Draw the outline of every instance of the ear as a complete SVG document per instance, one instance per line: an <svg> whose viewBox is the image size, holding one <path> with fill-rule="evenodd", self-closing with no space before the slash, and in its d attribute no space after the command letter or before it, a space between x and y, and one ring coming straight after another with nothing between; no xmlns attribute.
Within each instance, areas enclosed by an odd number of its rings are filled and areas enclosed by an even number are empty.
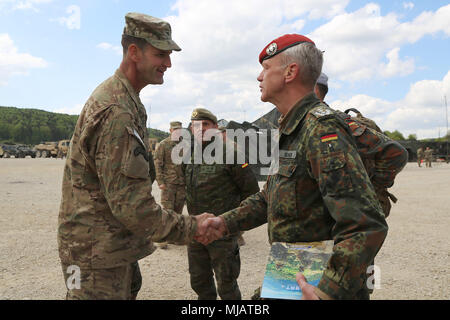
<svg viewBox="0 0 450 320"><path fill-rule="evenodd" d="M294 63L291 63L286 67L285 72L285 82L288 83L289 83L295 80L299 74L300 70L298 64Z"/></svg>
<svg viewBox="0 0 450 320"><path fill-rule="evenodd" d="M130 44L128 48L128 52L127 54L132 61L134 62L138 62L141 58L141 50L134 44Z"/></svg>

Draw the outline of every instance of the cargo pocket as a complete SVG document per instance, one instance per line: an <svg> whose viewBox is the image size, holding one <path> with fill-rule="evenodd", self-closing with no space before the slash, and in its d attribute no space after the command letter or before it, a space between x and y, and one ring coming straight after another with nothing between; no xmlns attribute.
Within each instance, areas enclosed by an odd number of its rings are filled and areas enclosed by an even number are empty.
<svg viewBox="0 0 450 320"><path fill-rule="evenodd" d="M149 157L147 148L139 135L136 130L129 127L126 127L128 134L128 147L125 152L121 166L121 171L126 177L145 179L149 177Z"/></svg>
<svg viewBox="0 0 450 320"><path fill-rule="evenodd" d="M293 215L297 215L296 194L296 183L295 172L297 168L297 163L294 161L289 161L280 159L279 168L277 174L273 178L272 184L271 188L273 191L271 199L272 209L275 214L286 216Z"/></svg>
<svg viewBox="0 0 450 320"><path fill-rule="evenodd" d="M328 195L333 196L341 194L343 192L350 192L354 191L350 176L347 169L347 165L345 156L343 152L339 152L337 153L333 153L325 156L320 160L321 164L321 169L320 188L322 192Z"/></svg>

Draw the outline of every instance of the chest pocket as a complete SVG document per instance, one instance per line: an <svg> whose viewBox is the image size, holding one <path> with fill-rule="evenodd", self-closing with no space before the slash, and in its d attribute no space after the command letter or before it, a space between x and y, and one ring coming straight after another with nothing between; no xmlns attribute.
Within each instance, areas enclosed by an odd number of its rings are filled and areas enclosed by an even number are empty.
<svg viewBox="0 0 450 320"><path fill-rule="evenodd" d="M279 166L277 174L272 177L271 190L272 188L270 206L272 212L277 215L286 216L297 215L296 194L296 178L297 164L295 159L290 159L280 158Z"/></svg>
<svg viewBox="0 0 450 320"><path fill-rule="evenodd" d="M347 162L345 156L343 152L338 152L336 153L332 153L325 156L320 160L321 171L321 175L319 179L320 186L321 192L333 196L338 195L344 192L353 192L353 187L350 176L348 172Z"/></svg>

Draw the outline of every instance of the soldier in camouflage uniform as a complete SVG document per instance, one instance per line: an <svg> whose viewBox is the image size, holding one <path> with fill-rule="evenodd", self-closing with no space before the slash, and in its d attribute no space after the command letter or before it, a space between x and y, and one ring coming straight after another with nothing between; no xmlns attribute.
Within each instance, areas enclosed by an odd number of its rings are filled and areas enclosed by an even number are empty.
<svg viewBox="0 0 450 320"><path fill-rule="evenodd" d="M67 299L135 299L141 282L138 260L151 254L155 249L152 241L174 241L187 244L203 232L197 226L203 217L187 217L162 209L155 201L151 193L148 135L146 128L146 111L139 97L140 90L149 84L162 84L164 71L171 66L170 57L172 50L181 50L171 38L170 25L165 21L142 14L130 13L125 16L126 24L122 41L125 57L116 73L97 87L86 103L78 119L67 156L62 185L62 197L58 221L58 244L63 273L67 284Z"/></svg>
<svg viewBox="0 0 450 320"><path fill-rule="evenodd" d="M419 147L417 150L417 162L419 167L421 167L421 164L424 158L424 152L422 147Z"/></svg>
<svg viewBox="0 0 450 320"><path fill-rule="evenodd" d="M426 167L432 167L432 154L433 150L429 148L431 147L426 147L426 150L424 152L424 156L426 164Z"/></svg>
<svg viewBox="0 0 450 320"><path fill-rule="evenodd" d="M197 215L207 211L218 215L238 206L240 202L249 196L259 191L258 183L251 169L245 164L226 164L226 145L224 142L224 159L223 164L216 163L206 164L203 159L201 164L195 164L192 157L191 163L182 165L185 174L186 188L186 199L189 215ZM222 300L234 300L241 299L241 293L237 281L240 271L240 260L239 247L237 242L238 234L233 233L207 245L193 242L187 246L189 269L192 289L197 293L199 300L215 300L218 293ZM200 108L194 110L191 117L192 123L191 129L195 138L195 143L202 143L201 149L206 148L209 142L202 142L204 132L208 129L217 129L217 119L212 113L205 109ZM214 273L217 284L217 291L214 281ZM237 152L234 144L233 153ZM216 137L223 138L218 133Z"/></svg>
<svg viewBox="0 0 450 320"><path fill-rule="evenodd" d="M170 131L171 135L167 138L161 141L155 153L156 180L161 190L161 203L164 208L173 210L179 214L182 214L183 207L185 202L185 184L183 175L180 164L173 164L171 157L172 149L177 144L176 140L172 141L172 137L177 134L177 130L182 128L181 122L176 121L170 123Z"/></svg>
<svg viewBox="0 0 450 320"><path fill-rule="evenodd" d="M280 112L279 164L277 172L269 176L263 190L241 202L240 206L217 217L206 220L205 225L224 234L252 229L268 222L269 242L302 242L334 240L333 254L317 287L308 284L302 274L297 275L304 299L369 299L369 289L366 284L368 276L367 271L383 243L388 231L388 226L372 185L362 162L348 126L335 112L317 98L313 91L323 63L322 53L308 37L293 34L283 36L271 42L259 55L263 70L259 76L262 101L274 103Z"/></svg>
<svg viewBox="0 0 450 320"><path fill-rule="evenodd" d="M182 123L178 121L170 122L170 136L167 138L161 141L155 152L155 157L156 179L161 191L161 205L166 209L174 210L176 213L181 214L185 203L185 186L184 179L180 164L174 164L171 156L172 150L177 143L176 137L178 130L182 128ZM160 248L165 249L167 248L167 242L158 244Z"/></svg>

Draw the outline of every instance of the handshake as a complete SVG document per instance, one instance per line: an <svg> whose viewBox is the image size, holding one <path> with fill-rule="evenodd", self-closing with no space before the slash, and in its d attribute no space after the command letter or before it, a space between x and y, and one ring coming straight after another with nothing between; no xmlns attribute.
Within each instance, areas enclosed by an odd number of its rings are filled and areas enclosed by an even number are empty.
<svg viewBox="0 0 450 320"><path fill-rule="evenodd" d="M203 213L203 214L195 216L194 217L197 223L197 228L196 233L193 239L205 245L208 244L223 237L228 231L225 222L224 218L220 216L216 217L215 215L208 213Z"/></svg>

